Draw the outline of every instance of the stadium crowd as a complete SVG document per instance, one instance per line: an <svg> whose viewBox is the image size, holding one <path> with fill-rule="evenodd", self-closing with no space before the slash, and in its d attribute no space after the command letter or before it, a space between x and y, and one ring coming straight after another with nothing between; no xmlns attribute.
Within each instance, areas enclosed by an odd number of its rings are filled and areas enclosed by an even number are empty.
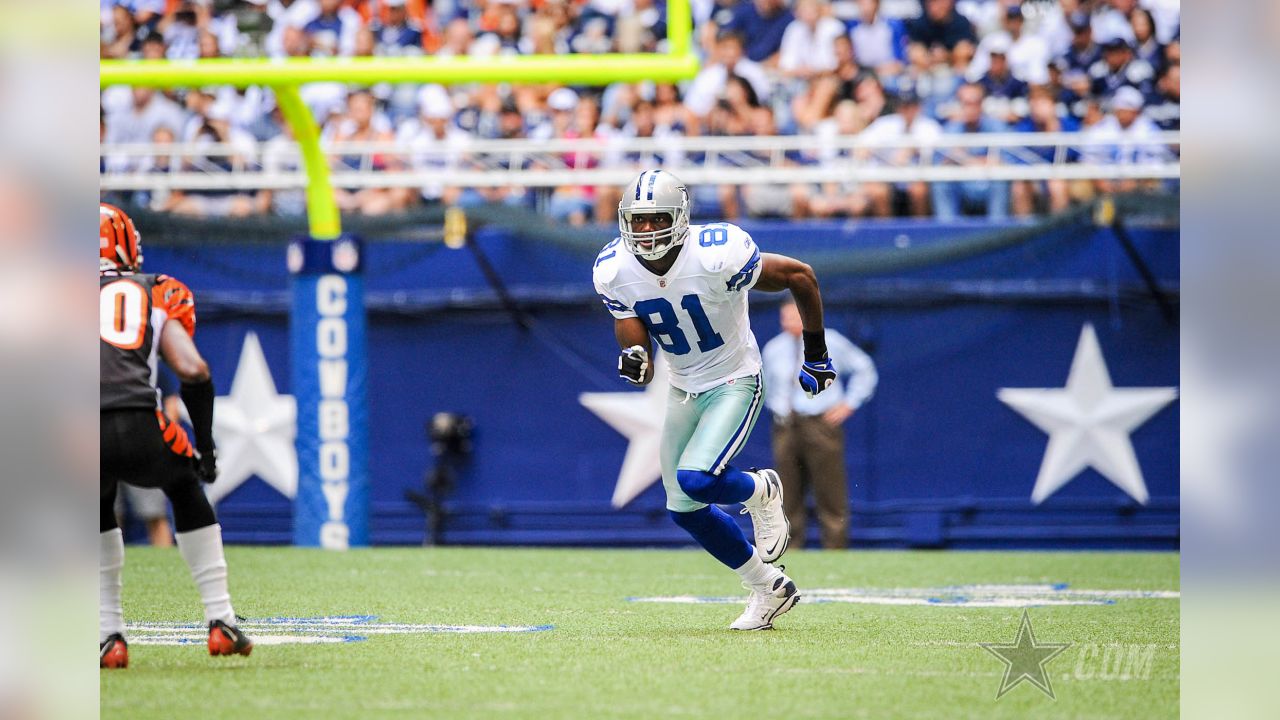
<svg viewBox="0 0 1280 720"><path fill-rule="evenodd" d="M692 0L695 45L703 60L697 77L681 85L619 83L606 87L381 84L367 89L315 82L301 89L327 140L395 141L410 149L400 156L336 156L333 162L350 167L440 169L440 181L420 188L365 188L338 191L342 210L378 215L425 203L522 202L568 222L613 222L618 191L602 187L474 189L448 186L448 171L465 162L465 144L474 138L585 138L777 135L908 137L924 140L947 133L1072 132L1139 143L1160 130L1178 130L1180 93L1180 0ZM186 59L228 57L437 56L665 51L666 1L662 0L102 0L101 57ZM265 168L293 169L300 162L269 89L200 88L168 91L110 86L101 93L103 143L228 143L244 156L103 156L103 173L163 173L180 166L218 170L258 161ZM873 183L695 188L698 205L728 219L748 216L806 217L981 214L993 218L1061 210L1098 192L1158 188L1154 182L1049 182ZM198 216L299 215L306 209L302 191L139 191L119 201ZM1091 159L1105 162L1140 162L1159 146L1136 144ZM592 157L586 162L653 163L652 156ZM835 151L815 157L797 154L788 162L821 163L835 160ZM414 154L444 147L457 154Z"/></svg>

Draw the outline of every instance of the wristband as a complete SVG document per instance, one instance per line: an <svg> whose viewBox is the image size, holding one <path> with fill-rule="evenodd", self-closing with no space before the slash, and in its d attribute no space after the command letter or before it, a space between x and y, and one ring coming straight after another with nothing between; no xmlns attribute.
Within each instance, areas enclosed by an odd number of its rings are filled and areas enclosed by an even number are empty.
<svg viewBox="0 0 1280 720"><path fill-rule="evenodd" d="M814 332L806 330L802 332L804 351L804 357L806 362L816 362L827 358L828 354L825 338L825 331L820 331Z"/></svg>

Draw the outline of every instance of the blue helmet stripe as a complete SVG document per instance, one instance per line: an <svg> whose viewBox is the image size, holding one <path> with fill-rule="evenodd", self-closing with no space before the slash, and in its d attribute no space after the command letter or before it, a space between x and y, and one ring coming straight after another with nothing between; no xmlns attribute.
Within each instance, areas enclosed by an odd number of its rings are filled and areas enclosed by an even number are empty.
<svg viewBox="0 0 1280 720"><path fill-rule="evenodd" d="M641 191L643 184L644 177L647 171L646 172L642 172L640 177L636 180L635 200L640 200L641 196ZM650 199L652 199L652 194L650 191Z"/></svg>
<svg viewBox="0 0 1280 720"><path fill-rule="evenodd" d="M649 176L649 180L647 192L647 199L651 201L653 200L654 190L657 174L661 172L661 170L656 170Z"/></svg>

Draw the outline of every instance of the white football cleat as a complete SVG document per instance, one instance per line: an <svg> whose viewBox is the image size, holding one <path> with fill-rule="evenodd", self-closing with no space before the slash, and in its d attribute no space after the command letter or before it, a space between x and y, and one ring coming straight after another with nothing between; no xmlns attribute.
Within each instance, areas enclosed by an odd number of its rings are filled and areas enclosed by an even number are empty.
<svg viewBox="0 0 1280 720"><path fill-rule="evenodd" d="M801 598L794 582L784 574L780 574L771 584L769 590L753 589L748 605L742 615L731 625L729 629L747 631L772 629L774 619L790 610Z"/></svg>
<svg viewBox="0 0 1280 720"><path fill-rule="evenodd" d="M761 498L753 498L743 503L741 514L750 514L753 523L755 547L764 563L773 563L781 557L789 545L790 525L783 508L783 488L778 474L772 469L753 469L748 473L764 479L765 490Z"/></svg>

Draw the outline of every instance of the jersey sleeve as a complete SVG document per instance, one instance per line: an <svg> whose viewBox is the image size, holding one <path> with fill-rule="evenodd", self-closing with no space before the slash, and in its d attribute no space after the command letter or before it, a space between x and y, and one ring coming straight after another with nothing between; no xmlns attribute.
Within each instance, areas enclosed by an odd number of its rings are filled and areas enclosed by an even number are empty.
<svg viewBox="0 0 1280 720"><path fill-rule="evenodd" d="M623 319L637 317L636 313L620 298L612 286L612 281L616 279L618 271L617 258L621 239L617 239L604 247L597 257L593 269L593 284L598 295L605 307L615 319Z"/></svg>
<svg viewBox="0 0 1280 720"><path fill-rule="evenodd" d="M623 319L637 317L636 313L629 306L617 299L609 288L598 280L596 280L595 285L596 291L599 297L606 308L615 319Z"/></svg>
<svg viewBox="0 0 1280 720"><path fill-rule="evenodd" d="M725 282L725 290L729 292L746 291L753 287L760 277L762 265L760 251L751 236L745 231L735 226L728 225L728 240L724 251L725 261L722 270L722 278Z"/></svg>
<svg viewBox="0 0 1280 720"><path fill-rule="evenodd" d="M189 288L179 280L168 276L160 276L152 290L152 306L163 310L170 319L179 321L188 334L194 337L196 321L194 297Z"/></svg>

